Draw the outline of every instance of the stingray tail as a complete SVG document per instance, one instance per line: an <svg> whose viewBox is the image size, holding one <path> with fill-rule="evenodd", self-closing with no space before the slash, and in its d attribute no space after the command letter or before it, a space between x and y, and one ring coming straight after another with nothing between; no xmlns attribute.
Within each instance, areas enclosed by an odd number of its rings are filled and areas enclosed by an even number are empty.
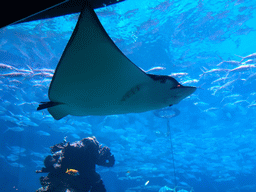
<svg viewBox="0 0 256 192"><path fill-rule="evenodd" d="M41 102L38 107L37 110L40 110L48 108L53 107L57 105L63 104L64 103L50 101L48 102Z"/></svg>

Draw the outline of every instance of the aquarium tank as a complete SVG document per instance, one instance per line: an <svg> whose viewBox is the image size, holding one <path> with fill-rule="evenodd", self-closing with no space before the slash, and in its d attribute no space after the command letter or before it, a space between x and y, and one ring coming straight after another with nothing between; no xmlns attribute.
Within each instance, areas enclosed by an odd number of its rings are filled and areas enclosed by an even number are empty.
<svg viewBox="0 0 256 192"><path fill-rule="evenodd" d="M182 85L197 87L196 91L178 103L165 108L138 113L78 116L68 115L56 121L47 110L36 110L41 102L49 102L48 91L58 63L78 21L79 13L5 26L0 29L0 161L0 191L7 192L17 191L24 192L33 192L42 187L41 177L46 177L48 173L36 173L46 166L46 158L54 154L51 150L63 149L82 146L80 141L84 138L96 138L95 144L104 155L109 149L115 160L113 166L96 166L96 172L100 175L107 192L229 192L256 192L256 124L255 120L256 110L256 2L249 0L183 0L125 0L125 1L95 9L100 22L112 40L125 56L147 74L166 75L175 79ZM70 166L63 174L71 178L72 182L79 178L79 171ZM128 94L137 92L137 87ZM84 158L85 164L88 159Z"/></svg>

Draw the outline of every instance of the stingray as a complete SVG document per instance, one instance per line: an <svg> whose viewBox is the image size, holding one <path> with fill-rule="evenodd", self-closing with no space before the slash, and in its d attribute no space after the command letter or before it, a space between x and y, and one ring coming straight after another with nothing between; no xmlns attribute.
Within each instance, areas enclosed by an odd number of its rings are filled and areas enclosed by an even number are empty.
<svg viewBox="0 0 256 192"><path fill-rule="evenodd" d="M197 88L190 86L183 86L176 80L170 76L147 74L138 67L125 56L114 43L105 31L93 9L88 1L83 1L81 12L77 24L57 66L48 91L49 102L42 102L36 110L39 110L47 108L50 114L57 120L69 115L80 116L97 115L95 116L132 113L138 113L162 108L176 104L194 92Z"/></svg>

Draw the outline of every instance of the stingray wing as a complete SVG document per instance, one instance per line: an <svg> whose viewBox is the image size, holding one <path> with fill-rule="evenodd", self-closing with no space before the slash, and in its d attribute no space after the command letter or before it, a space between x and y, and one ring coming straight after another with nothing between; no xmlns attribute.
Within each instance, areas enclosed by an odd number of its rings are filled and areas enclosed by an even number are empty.
<svg viewBox="0 0 256 192"><path fill-rule="evenodd" d="M102 105L110 106L117 105L126 93L134 87L145 82L153 81L150 77L130 61L118 48L109 37L97 17L92 7L86 3L80 16L75 29L65 49L57 67L49 89L49 99L56 103L62 103L74 106L85 107L96 107Z"/></svg>

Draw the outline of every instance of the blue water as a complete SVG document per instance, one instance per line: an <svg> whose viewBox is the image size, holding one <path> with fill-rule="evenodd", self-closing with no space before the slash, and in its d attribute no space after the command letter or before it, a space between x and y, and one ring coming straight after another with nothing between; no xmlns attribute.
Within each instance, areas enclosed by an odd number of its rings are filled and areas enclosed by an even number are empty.
<svg viewBox="0 0 256 192"><path fill-rule="evenodd" d="M166 69L150 71L154 74L171 75L184 85L191 85L199 87L196 92L173 107L180 111L180 116L168 119L172 134L167 137L167 119L157 117L154 111L144 113L95 117L80 117L68 116L59 121L55 121L46 110L36 111L39 102L48 100L47 93L54 70L75 26L78 16L77 14L46 20L10 26L0 30L0 62L9 68L0 67L0 126L0 191L17 191L32 192L40 187L39 176L35 171L43 166L43 160L50 152L49 147L62 141L66 135L70 142L94 135L102 145L109 146L116 159L116 165L112 168L96 167L106 186L108 192L146 192L157 191L164 186L174 188L175 184L189 191L192 187L195 192L256 192L256 125L255 121L256 107L256 56L248 56L256 52L256 2L249 0L225 0L221 1L199 0L172 1L154 0L128 0L119 4L96 10L100 20L112 39L128 58L144 70L159 66ZM163 112L172 113L171 109ZM170 146L172 137L173 148ZM176 172L176 184L174 176Z"/></svg>

